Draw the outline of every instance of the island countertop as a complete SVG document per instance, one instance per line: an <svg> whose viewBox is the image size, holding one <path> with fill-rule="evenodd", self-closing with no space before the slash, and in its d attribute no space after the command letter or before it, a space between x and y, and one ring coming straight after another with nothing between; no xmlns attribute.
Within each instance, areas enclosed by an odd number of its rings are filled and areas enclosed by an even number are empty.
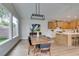
<svg viewBox="0 0 79 59"><path fill-rule="evenodd" d="M68 46L72 46L73 42L73 37L79 37L79 33L75 32L70 32L72 33L68 32L64 32L60 33L56 33L56 37L55 42L57 45L63 45Z"/></svg>
<svg viewBox="0 0 79 59"><path fill-rule="evenodd" d="M64 34L68 35L79 34L79 33L75 32L64 32L60 33L55 33L58 34Z"/></svg>

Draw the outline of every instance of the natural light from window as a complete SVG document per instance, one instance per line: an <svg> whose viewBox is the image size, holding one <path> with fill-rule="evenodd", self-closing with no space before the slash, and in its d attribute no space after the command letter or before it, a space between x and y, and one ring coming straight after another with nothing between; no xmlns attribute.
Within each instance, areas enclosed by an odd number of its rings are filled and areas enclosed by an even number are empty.
<svg viewBox="0 0 79 59"><path fill-rule="evenodd" d="M18 19L9 12L6 8L1 5L0 6L0 43L6 40L10 39L10 40L18 36Z"/></svg>
<svg viewBox="0 0 79 59"><path fill-rule="evenodd" d="M0 42L5 41L3 40L9 39L9 31L10 25L9 27L10 22L9 19L10 21L9 14L9 13L6 8L5 8L1 6L0 7Z"/></svg>
<svg viewBox="0 0 79 59"><path fill-rule="evenodd" d="M13 24L12 22L13 26L13 37L19 36L18 35L18 19L17 18L13 16Z"/></svg>

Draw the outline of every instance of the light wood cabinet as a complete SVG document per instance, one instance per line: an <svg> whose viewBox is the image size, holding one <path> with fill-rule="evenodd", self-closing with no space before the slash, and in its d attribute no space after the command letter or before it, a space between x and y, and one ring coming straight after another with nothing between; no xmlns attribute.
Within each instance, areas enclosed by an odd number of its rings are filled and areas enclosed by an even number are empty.
<svg viewBox="0 0 79 59"><path fill-rule="evenodd" d="M68 46L68 39L67 35L57 34L56 33L56 38L54 42L56 45L61 45Z"/></svg>
<svg viewBox="0 0 79 59"><path fill-rule="evenodd" d="M57 45L70 46L79 46L79 33L68 33L70 34L66 33L58 33L60 34L56 34L56 39L54 41L55 44Z"/></svg>
<svg viewBox="0 0 79 59"><path fill-rule="evenodd" d="M63 22L62 28L65 29L69 29L69 22Z"/></svg>
<svg viewBox="0 0 79 59"><path fill-rule="evenodd" d="M52 29L52 22L48 22L48 28L51 29Z"/></svg>
<svg viewBox="0 0 79 59"><path fill-rule="evenodd" d="M77 20L73 20L71 21L70 22L70 29L75 29L77 24L76 21Z"/></svg>
<svg viewBox="0 0 79 59"><path fill-rule="evenodd" d="M79 26L79 20L78 18L76 24L77 22L77 26Z"/></svg>
<svg viewBox="0 0 79 59"><path fill-rule="evenodd" d="M58 21L57 24L57 26L62 28L63 22L62 21Z"/></svg>
<svg viewBox="0 0 79 59"><path fill-rule="evenodd" d="M61 27L63 29L69 29L69 22L61 21L59 22L58 23L58 27Z"/></svg>
<svg viewBox="0 0 79 59"><path fill-rule="evenodd" d="M79 27L79 19L74 19L70 21L59 21L55 22L57 21L52 21L48 22L48 28L51 29L55 29L56 27L57 26L62 28L63 29L75 29L78 25Z"/></svg>
<svg viewBox="0 0 79 59"><path fill-rule="evenodd" d="M56 27L56 22L55 21L52 21L48 22L48 28L51 29L55 29Z"/></svg>
<svg viewBox="0 0 79 59"><path fill-rule="evenodd" d="M69 29L69 22L61 21L55 22L57 21L52 21L48 22L48 28L51 29L55 29L56 27L57 26L62 28L63 29Z"/></svg>

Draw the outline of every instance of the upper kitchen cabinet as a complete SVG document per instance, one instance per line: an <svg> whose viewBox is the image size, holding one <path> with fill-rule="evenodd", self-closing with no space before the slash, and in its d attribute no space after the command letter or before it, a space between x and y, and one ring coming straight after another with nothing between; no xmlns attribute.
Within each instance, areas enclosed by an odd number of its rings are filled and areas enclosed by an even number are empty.
<svg viewBox="0 0 79 59"><path fill-rule="evenodd" d="M60 27L63 29L69 29L69 22L65 21L67 22L63 21L56 21L58 22L54 21L50 21L49 23L48 21L48 28L51 29L55 29L57 27L55 26Z"/></svg>
<svg viewBox="0 0 79 59"><path fill-rule="evenodd" d="M49 21L48 24L48 28L51 29L55 29L56 27L56 21Z"/></svg>
<svg viewBox="0 0 79 59"><path fill-rule="evenodd" d="M69 29L69 24L71 24L67 21L65 22L64 20L63 25L63 29Z"/></svg>
<svg viewBox="0 0 79 59"><path fill-rule="evenodd" d="M79 19L74 19L70 21L52 21L48 22L48 28L51 29L55 29L57 27L55 26L60 27L63 29L75 29L78 25L79 27Z"/></svg>
<svg viewBox="0 0 79 59"><path fill-rule="evenodd" d="M72 20L71 22L70 20L70 29L75 29L77 25L76 21L77 22L76 20Z"/></svg>
<svg viewBox="0 0 79 59"><path fill-rule="evenodd" d="M62 21L61 21L57 21L57 27L61 27L62 29L63 23Z"/></svg>
<svg viewBox="0 0 79 59"><path fill-rule="evenodd" d="M58 22L58 27L61 27L63 29L69 29L69 22L65 21L62 21Z"/></svg>
<svg viewBox="0 0 79 59"><path fill-rule="evenodd" d="M79 19L77 19L77 23L76 21L77 26L79 26Z"/></svg>

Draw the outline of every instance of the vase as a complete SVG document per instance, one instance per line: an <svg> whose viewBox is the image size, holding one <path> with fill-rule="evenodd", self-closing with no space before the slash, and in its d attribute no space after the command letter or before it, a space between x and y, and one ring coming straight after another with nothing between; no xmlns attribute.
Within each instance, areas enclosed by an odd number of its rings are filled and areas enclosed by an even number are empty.
<svg viewBox="0 0 79 59"><path fill-rule="evenodd" d="M39 38L39 32L37 32L37 38Z"/></svg>

